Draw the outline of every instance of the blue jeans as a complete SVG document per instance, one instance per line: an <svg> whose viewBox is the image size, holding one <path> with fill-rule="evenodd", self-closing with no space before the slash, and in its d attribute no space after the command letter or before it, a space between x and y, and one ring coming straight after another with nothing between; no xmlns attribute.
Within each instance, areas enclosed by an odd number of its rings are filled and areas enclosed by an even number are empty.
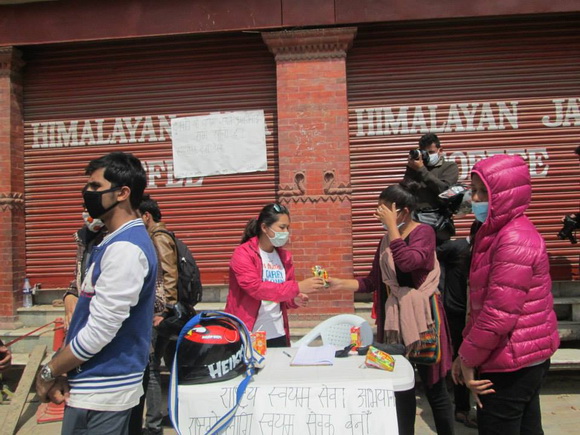
<svg viewBox="0 0 580 435"><path fill-rule="evenodd" d="M484 373L479 376L480 379L488 379L492 381L495 393L479 396L484 408L478 408L478 427L480 435L543 435L539 395L541 384L547 373L551 362L548 360L539 365L523 368L514 372L496 373Z"/></svg>
<svg viewBox="0 0 580 435"><path fill-rule="evenodd" d="M129 421L132 410L131 408L124 411L96 411L78 408L67 407L65 408L61 431L61 435L127 435L129 432Z"/></svg>

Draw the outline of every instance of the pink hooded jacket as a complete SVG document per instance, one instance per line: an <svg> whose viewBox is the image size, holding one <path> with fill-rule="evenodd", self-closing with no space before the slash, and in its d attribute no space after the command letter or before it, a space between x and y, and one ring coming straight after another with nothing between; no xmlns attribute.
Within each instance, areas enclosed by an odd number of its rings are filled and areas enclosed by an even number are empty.
<svg viewBox="0 0 580 435"><path fill-rule="evenodd" d="M471 172L479 175L487 188L489 200L489 209L487 218L475 236L470 275L470 316L463 333L464 340L458 353L467 366L480 368L480 372L511 372L550 358L559 346L559 337L551 290L550 268L544 240L524 213L529 205L531 197L531 183L528 167L520 156L497 155L477 163Z"/></svg>
<svg viewBox="0 0 580 435"><path fill-rule="evenodd" d="M275 283L262 280L263 267L259 249L259 242L258 237L253 237L235 249L230 262L229 275L229 291L226 304L225 311L236 316L242 320L251 332L259 312L262 300L280 302L288 346L290 336L287 309L297 307L293 300L299 293L298 283L295 279L294 268L290 252L281 248L276 248L285 270L287 280L283 283Z"/></svg>

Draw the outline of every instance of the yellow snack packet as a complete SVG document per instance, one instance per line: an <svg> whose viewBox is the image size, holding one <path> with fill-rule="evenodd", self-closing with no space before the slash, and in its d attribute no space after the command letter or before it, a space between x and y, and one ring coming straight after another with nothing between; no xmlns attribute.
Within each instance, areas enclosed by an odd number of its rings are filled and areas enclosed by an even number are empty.
<svg viewBox="0 0 580 435"><path fill-rule="evenodd" d="M327 272L322 266L316 265L314 266L313 266L311 270L312 270L314 277L319 277L323 279L323 283L324 287L328 287L329 285L327 281L329 277L328 273Z"/></svg>
<svg viewBox="0 0 580 435"><path fill-rule="evenodd" d="M370 346L366 355L365 360L365 365L368 367L372 367L381 369L389 371L394 371L395 361L393 357L387 353L380 350L373 346Z"/></svg>

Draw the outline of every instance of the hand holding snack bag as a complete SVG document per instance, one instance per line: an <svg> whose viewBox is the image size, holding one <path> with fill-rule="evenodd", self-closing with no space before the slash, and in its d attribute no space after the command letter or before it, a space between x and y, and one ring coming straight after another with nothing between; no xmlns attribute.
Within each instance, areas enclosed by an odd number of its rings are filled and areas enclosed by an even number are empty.
<svg viewBox="0 0 580 435"><path fill-rule="evenodd" d="M312 267L312 270L314 277L318 277L322 278L324 287L329 287L329 285L328 280L329 276L327 272L322 266L316 265Z"/></svg>

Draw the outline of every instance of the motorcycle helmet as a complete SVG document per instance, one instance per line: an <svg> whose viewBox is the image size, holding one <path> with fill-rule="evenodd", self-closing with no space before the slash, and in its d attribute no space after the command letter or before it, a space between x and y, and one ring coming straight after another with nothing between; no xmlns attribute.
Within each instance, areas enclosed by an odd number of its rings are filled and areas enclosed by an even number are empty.
<svg viewBox="0 0 580 435"><path fill-rule="evenodd" d="M196 323L183 334L182 340L177 351L178 373L177 380L179 385L188 385L223 381L237 377L246 371L246 365L244 361L244 346L239 328L232 319L226 318L201 317Z"/></svg>

